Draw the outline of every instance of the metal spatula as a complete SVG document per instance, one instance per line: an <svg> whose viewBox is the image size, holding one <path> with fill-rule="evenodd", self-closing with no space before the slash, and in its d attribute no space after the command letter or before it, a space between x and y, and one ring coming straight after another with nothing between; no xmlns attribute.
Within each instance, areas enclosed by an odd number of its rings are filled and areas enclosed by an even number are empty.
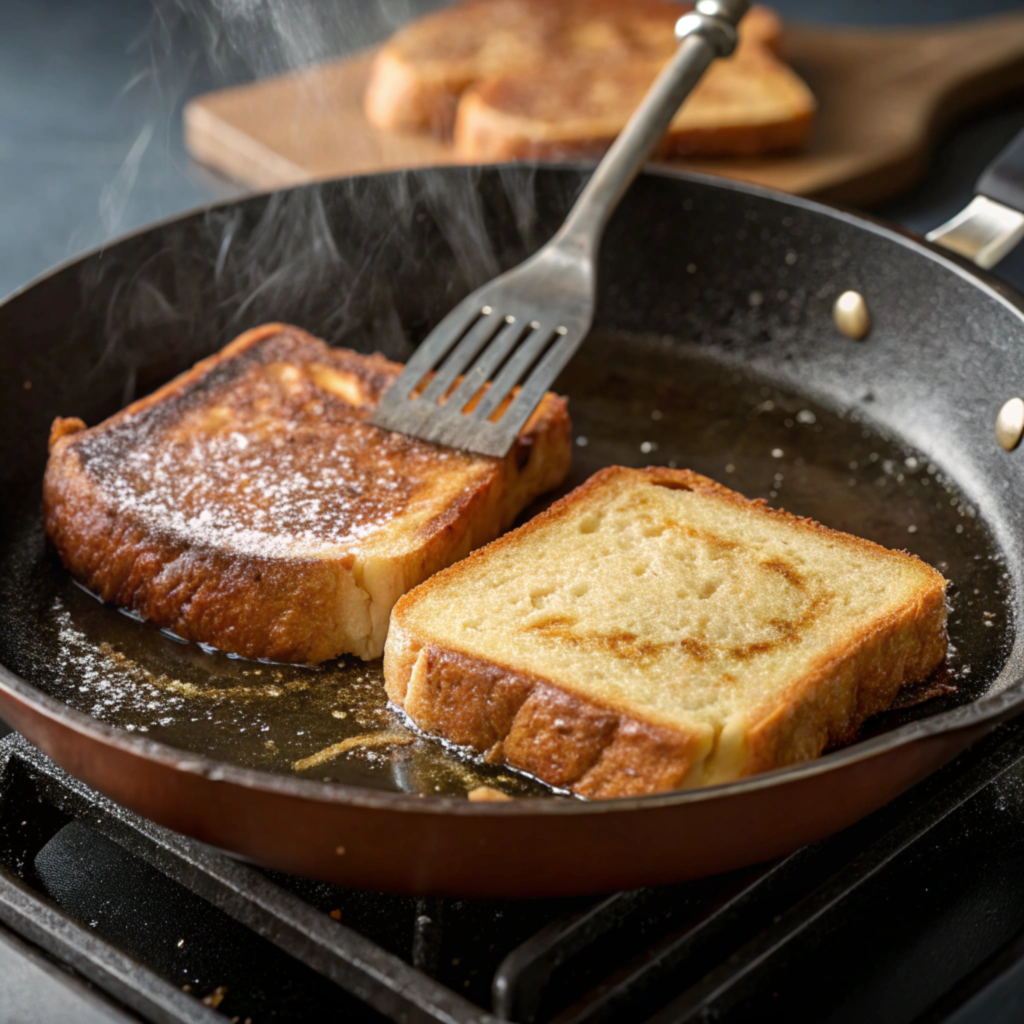
<svg viewBox="0 0 1024 1024"><path fill-rule="evenodd" d="M749 6L744 0L698 0L695 11L680 18L675 31L681 45L595 171L556 236L532 257L473 292L453 309L420 346L383 398L371 421L377 426L441 444L499 458L507 454L527 420L589 331L595 306L596 255L606 223L622 196L668 128L679 106L715 58L729 55L736 47L736 25Z"/></svg>

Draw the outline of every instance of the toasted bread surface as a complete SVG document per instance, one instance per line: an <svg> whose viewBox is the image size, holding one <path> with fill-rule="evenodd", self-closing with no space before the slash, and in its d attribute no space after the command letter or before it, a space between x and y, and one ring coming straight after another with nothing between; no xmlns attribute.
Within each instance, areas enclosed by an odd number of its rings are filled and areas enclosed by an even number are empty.
<svg viewBox="0 0 1024 1024"><path fill-rule="evenodd" d="M687 6L666 0L465 0L415 21L397 32L378 53L364 100L370 122L388 130L429 130L444 138L453 132L456 152L466 161L598 153L617 135L655 77L677 48L673 27ZM663 148L666 154L726 155L759 153L801 145L809 131L815 104L804 83L777 57L782 29L778 17L766 7L754 7L742 22L736 56L716 63L674 121Z"/></svg>
<svg viewBox="0 0 1024 1024"><path fill-rule="evenodd" d="M392 605L410 587L499 534L530 501L565 478L571 460L570 427L564 400L549 393L522 432L518 445L504 461L465 454L378 429L366 422L382 394L402 369L383 357L334 348L294 327L272 323L248 332L180 377L90 430L74 418L55 422L44 484L46 530L66 565L91 591L185 637L250 657L312 664L350 652L367 659L381 655Z"/></svg>
<svg viewBox="0 0 1024 1024"><path fill-rule="evenodd" d="M766 507L687 470L611 468L600 472L540 516L413 589L396 605L385 652L387 693L423 728L587 797L615 797L717 783L816 757L828 746L851 741L864 720L891 705L901 686L924 680L946 656L945 580L919 559Z"/></svg>
<svg viewBox="0 0 1024 1024"><path fill-rule="evenodd" d="M509 77L484 81L466 93L459 105L454 135L456 149L465 160L480 162L513 159L542 159L603 153L622 129L660 71L660 65L638 63L606 75L599 66L553 69L544 76ZM802 146L812 126L815 102L807 87L791 69L765 49L753 49L712 66L675 117L657 152L662 156L747 156Z"/></svg>

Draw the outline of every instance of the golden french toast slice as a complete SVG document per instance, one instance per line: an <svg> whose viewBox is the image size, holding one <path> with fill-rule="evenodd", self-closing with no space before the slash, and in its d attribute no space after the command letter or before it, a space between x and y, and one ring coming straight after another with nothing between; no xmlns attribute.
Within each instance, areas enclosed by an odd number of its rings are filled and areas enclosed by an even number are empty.
<svg viewBox="0 0 1024 1024"><path fill-rule="evenodd" d="M532 499L565 479L571 460L570 427L565 400L548 393L505 460L468 455L381 430L367 422L379 399L403 367L382 357L332 347L293 326L270 324L248 332L183 375L90 430L77 418L55 421L43 489L46 530L66 566L94 593L184 637L244 656L314 664L349 652L366 659L381 655L392 605L408 589L502 532Z"/></svg>
<svg viewBox="0 0 1024 1024"><path fill-rule="evenodd" d="M384 656L387 692L421 728L587 797L615 797L712 784L816 757L828 746L851 741L866 718L889 707L902 686L924 680L945 658L945 580L917 558L766 507L687 470L611 468L601 471L538 517L411 590L395 607Z"/></svg>
<svg viewBox="0 0 1024 1024"><path fill-rule="evenodd" d="M599 153L617 135L662 66L676 52L675 23L688 6L668 0L465 0L402 27L377 53L363 104L369 120L380 128L402 131L430 131L445 138L454 132L455 151L465 160L492 160L518 157ZM737 55L714 65L670 130L664 152L709 155L750 154L790 148L805 141L813 116L815 101L801 80L777 56L781 33L780 21L771 10L757 5L742 20Z"/></svg>
<svg viewBox="0 0 1024 1024"><path fill-rule="evenodd" d="M553 68L544 75L487 79L464 93L458 109L454 133L455 150L466 161L477 162L601 155L619 134L662 68L660 64L638 62L609 71L600 65ZM660 157L750 156L799 148L806 140L812 126L816 103L805 83L768 49L747 47L731 59L713 63L676 115L657 152Z"/></svg>

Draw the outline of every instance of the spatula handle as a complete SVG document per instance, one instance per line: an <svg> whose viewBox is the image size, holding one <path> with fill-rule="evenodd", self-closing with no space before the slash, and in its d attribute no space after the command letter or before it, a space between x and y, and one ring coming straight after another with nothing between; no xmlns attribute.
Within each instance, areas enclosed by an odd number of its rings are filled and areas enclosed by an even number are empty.
<svg viewBox="0 0 1024 1024"><path fill-rule="evenodd" d="M606 223L631 183L666 132L679 107L714 59L731 54L737 42L736 26L750 5L744 0L698 0L695 10L679 19L675 30L681 46L656 80L587 183L556 238L559 243L581 249L586 256L595 254Z"/></svg>
<svg viewBox="0 0 1024 1024"><path fill-rule="evenodd" d="M990 269L1024 240L1024 131L1021 131L981 174L976 186L976 196L966 208L946 223L928 233L927 238L966 257L983 268Z"/></svg>

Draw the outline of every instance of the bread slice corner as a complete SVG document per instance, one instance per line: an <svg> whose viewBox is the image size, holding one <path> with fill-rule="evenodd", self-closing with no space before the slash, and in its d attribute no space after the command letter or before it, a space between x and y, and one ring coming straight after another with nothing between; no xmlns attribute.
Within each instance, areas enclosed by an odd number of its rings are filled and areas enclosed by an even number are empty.
<svg viewBox="0 0 1024 1024"><path fill-rule="evenodd" d="M753 502L698 474L680 469L604 469L541 515L413 589L395 607L384 655L387 694L422 728L582 796L604 799L719 783L816 757L826 748L851 741L866 718L889 707L902 686L924 680L946 656L945 580L919 559Z"/></svg>

